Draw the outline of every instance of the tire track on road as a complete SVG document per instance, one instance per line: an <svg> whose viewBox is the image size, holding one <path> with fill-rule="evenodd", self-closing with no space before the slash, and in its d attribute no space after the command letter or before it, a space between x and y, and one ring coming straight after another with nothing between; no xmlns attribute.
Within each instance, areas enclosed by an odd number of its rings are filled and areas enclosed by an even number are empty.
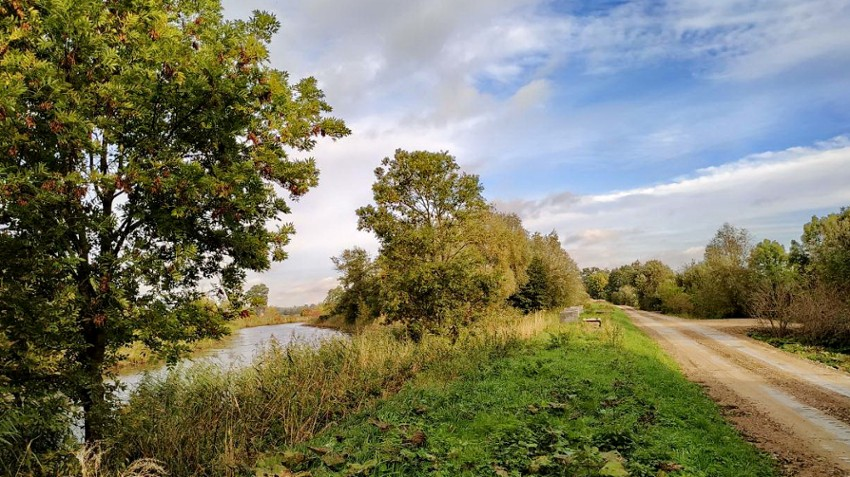
<svg viewBox="0 0 850 477"><path fill-rule="evenodd" d="M729 355L736 353L747 356L752 353L739 352L743 345L733 340L714 340L720 347L725 343L735 343L731 350L721 353L692 336L694 332L708 340L721 336L715 333L703 333L693 328L695 323L675 318L624 308L634 322L657 340L674 358L689 377L705 384L713 398L723 397L721 404L728 409L738 409L744 412L732 418L736 425L758 445L777 456L787 472L802 477L850 475L850 426L828 414L799 400L770 381L763 372L736 363ZM795 364L782 359L773 363L766 361L771 367L778 362L787 373L794 373ZM756 355L748 358L765 362L764 356L757 351L751 351ZM835 384L832 380L818 379L819 384ZM825 388L806 379L807 385Z"/></svg>

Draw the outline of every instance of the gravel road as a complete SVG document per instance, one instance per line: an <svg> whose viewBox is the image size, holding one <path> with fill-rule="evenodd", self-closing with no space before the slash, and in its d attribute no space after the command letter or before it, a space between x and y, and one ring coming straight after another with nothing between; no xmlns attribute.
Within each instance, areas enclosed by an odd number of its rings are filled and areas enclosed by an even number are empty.
<svg viewBox="0 0 850 477"><path fill-rule="evenodd" d="M736 333L721 331L732 327L731 320L688 320L622 307L635 323L655 339L675 360L690 379L704 386L709 395L720 405L727 418L752 442L778 459L785 475L802 477L827 477L850 476L850 375L797 357Z"/></svg>

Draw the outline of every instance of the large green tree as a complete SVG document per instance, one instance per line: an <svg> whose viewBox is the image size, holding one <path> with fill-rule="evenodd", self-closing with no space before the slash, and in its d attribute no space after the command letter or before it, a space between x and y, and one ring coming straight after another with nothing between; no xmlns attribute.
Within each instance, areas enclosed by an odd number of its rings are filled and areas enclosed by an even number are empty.
<svg viewBox="0 0 850 477"><path fill-rule="evenodd" d="M694 311L697 315L712 318L743 316L747 314L747 308L750 277L748 267L748 261L752 247L750 234L747 230L724 223L706 246L703 261L690 266L684 271L683 278L685 289L693 297Z"/></svg>
<svg viewBox="0 0 850 477"><path fill-rule="evenodd" d="M339 138L349 133L342 121L326 115L331 109L312 77L291 84L286 73L268 67L268 43L280 25L273 16L257 11L248 21L224 20L219 0L13 0L0 4L0 361L5 390L22 406L60 395L84 410L86 440L102 439L110 410L104 373L124 345L137 341L174 356L186 342L224 333L220 311L201 304L201 283L214 282L223 295L240 288L245 270L268 269L271 260L282 260L292 228L289 224L270 231L266 223L289 211L284 195L296 199L318 183L315 161L298 154L313 149L318 137Z"/></svg>
<svg viewBox="0 0 850 477"><path fill-rule="evenodd" d="M637 272L634 278L634 285L637 292L639 305L641 309L655 311L662 311L663 305L662 297L660 291L665 288L666 284L675 280L675 272L668 266L659 260L649 260L637 268Z"/></svg>
<svg viewBox="0 0 850 477"><path fill-rule="evenodd" d="M829 214L823 217L812 217L811 221L804 225L804 231L801 240L801 244L796 244L799 253L804 255L804 259L797 258L817 280L842 292L846 296L850 295L850 207L842 208L840 212Z"/></svg>
<svg viewBox="0 0 850 477"><path fill-rule="evenodd" d="M256 313L262 313L268 305L269 287L262 283L254 285L245 292L244 299L247 305Z"/></svg>
<svg viewBox="0 0 850 477"><path fill-rule="evenodd" d="M375 172L376 180L373 187L374 204L359 208L357 212L361 229L374 232L381 245L378 263L381 273L382 308L389 319L405 323L411 336L417 338L426 332L452 331L475 318L495 296L501 280L474 246L475 238L469 236L467 226L487 208L477 176L462 172L454 157L445 152L411 151L397 150L392 158L385 158Z"/></svg>
<svg viewBox="0 0 850 477"><path fill-rule="evenodd" d="M596 267L591 267L589 268L583 268L581 272L582 281L589 296L594 299L606 299L606 288L608 284L610 271Z"/></svg>
<svg viewBox="0 0 850 477"><path fill-rule="evenodd" d="M545 235L538 233L533 234L529 240L532 258L527 271L528 281L510 298L510 302L518 308L526 312L546 309L555 310L580 302L587 296L580 272L574 261L562 247L558 235L554 231Z"/></svg>
<svg viewBox="0 0 850 477"><path fill-rule="evenodd" d="M364 248L357 247L343 251L340 255L331 259L340 275L339 281L343 291L338 297L333 305L333 312L344 315L349 323L353 323L359 319L364 320L369 320L378 316L380 312L377 267L375 262Z"/></svg>

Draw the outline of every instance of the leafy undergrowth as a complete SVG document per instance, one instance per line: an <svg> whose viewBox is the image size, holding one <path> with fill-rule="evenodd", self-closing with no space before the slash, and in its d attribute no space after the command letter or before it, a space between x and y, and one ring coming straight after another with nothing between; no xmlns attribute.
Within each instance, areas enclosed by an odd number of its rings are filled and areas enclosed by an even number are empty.
<svg viewBox="0 0 850 477"><path fill-rule="evenodd" d="M808 345L800 342L799 338L795 337L793 334L785 337L777 337L770 334L769 331L755 330L747 334L751 337L767 343L784 351L796 354L810 360L815 361L846 372L850 372L850 349L836 350L821 346Z"/></svg>
<svg viewBox="0 0 850 477"><path fill-rule="evenodd" d="M775 476L773 462L747 443L721 419L716 406L695 385L687 381L652 341L632 326L621 312L607 305L592 304L586 314L602 316L604 324L601 329L570 324L533 342L519 353L495 360L449 384L423 375L394 396L328 430L309 442L264 457L258 462L257 475L299 476L364 475L509 476L532 475L563 476Z"/></svg>

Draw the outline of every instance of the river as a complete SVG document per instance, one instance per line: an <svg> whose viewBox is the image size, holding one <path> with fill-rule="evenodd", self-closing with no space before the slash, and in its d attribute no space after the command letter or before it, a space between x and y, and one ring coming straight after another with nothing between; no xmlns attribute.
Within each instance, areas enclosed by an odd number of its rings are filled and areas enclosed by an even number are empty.
<svg viewBox="0 0 850 477"><path fill-rule="evenodd" d="M273 340L283 346L295 342L317 345L323 340L348 336L340 331L313 327L299 323L291 323L244 328L240 329L221 340L213 346L195 354L180 363L185 364L202 361L207 362L213 362L223 367L236 367L249 364L261 349ZM120 400L126 401L132 391L147 373L160 374L168 372L168 368L162 367L117 374L116 379L124 385L124 389L117 393Z"/></svg>

